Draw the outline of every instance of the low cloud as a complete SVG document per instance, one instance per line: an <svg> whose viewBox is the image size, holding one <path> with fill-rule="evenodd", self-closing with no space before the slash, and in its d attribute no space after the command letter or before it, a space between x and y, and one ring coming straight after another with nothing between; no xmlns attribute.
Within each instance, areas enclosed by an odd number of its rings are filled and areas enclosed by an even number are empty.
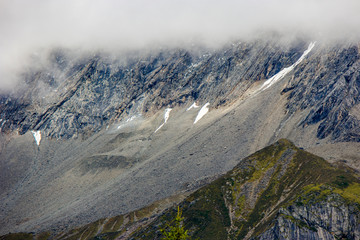
<svg viewBox="0 0 360 240"><path fill-rule="evenodd" d="M54 47L62 47L89 50L121 50L143 48L154 44L170 46L181 46L192 43L203 44L211 47L220 45L227 41L242 38L248 38L260 32L275 31L285 34L304 33L313 38L322 39L360 39L360 16L358 12L360 8L360 0L204 0L59 0L0 0L0 88L4 89L10 87L16 79L15 75L29 62L28 56L37 52Z"/></svg>

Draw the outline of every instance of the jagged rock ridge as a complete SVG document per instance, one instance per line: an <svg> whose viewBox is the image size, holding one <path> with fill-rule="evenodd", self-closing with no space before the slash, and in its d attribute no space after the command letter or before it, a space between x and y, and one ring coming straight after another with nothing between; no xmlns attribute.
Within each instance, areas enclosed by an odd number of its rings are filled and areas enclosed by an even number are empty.
<svg viewBox="0 0 360 240"><path fill-rule="evenodd" d="M89 132L98 131L109 124L136 112L147 115L151 115L161 108L181 105L195 100L212 102L215 107L238 98L255 82L269 78L298 59L306 47L306 41L296 41L285 47L272 41L256 41L251 43L236 43L215 51L192 52L191 50L164 50L134 57L122 56L118 60L102 54L73 60L64 51L58 50L51 53L49 59L50 63L42 68L38 68L24 75L25 83L17 92L1 98L1 131L6 132L16 129L22 134L32 129L45 131L46 135L58 138L69 138L80 135L89 135ZM317 135L320 139L330 136L341 141L359 141L359 116L351 114L351 108L358 104L359 81L359 48L355 45L323 46L319 43L306 60L295 69L292 79L284 89L284 93L290 91L288 108L289 116L298 110L310 109L308 116L300 125L303 126L320 123Z"/></svg>
<svg viewBox="0 0 360 240"><path fill-rule="evenodd" d="M134 57L120 56L120 59L113 59L103 55L97 55L74 61L67 59L65 53L58 50L53 52L50 56L51 65L25 74L25 87L20 91L2 98L1 105L1 118L8 121L2 125L2 131L18 129L20 134L32 129L45 131L46 135L59 138L67 138L92 131L97 131L105 125L125 117L131 112L138 112L144 114L153 113L164 107L180 105L195 100L204 100L211 101L216 106L241 95L248 87L256 81L270 77L279 71L285 66L290 65L300 56L306 43L293 43L290 48L284 49L273 42L264 42L260 41L253 43L238 43L216 51L204 51L200 53L194 53L189 50L175 50L161 51Z"/></svg>

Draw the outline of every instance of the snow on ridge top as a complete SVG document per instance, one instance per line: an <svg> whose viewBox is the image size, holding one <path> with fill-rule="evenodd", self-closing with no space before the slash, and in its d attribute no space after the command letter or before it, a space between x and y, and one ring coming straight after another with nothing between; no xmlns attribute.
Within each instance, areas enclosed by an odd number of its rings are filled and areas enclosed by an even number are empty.
<svg viewBox="0 0 360 240"><path fill-rule="evenodd" d="M279 72L269 79L265 81L259 90L260 91L264 90L268 88L272 85L280 80L287 74L291 71L299 64L300 64L311 51L315 45L317 43L315 42L311 42L308 47L307 50L305 50L301 57L292 65L289 67L283 69Z"/></svg>
<svg viewBox="0 0 360 240"><path fill-rule="evenodd" d="M154 133L155 133L159 130L165 125L168 120L170 115L170 111L172 110L171 108L167 108L165 109L164 118L164 122L156 129Z"/></svg>
<svg viewBox="0 0 360 240"><path fill-rule="evenodd" d="M303 54L297 61L294 65L294 67L296 66L303 61L305 57L309 54L315 45L316 44L316 40L315 42L311 42L308 47L307 50L305 50Z"/></svg>
<svg viewBox="0 0 360 240"><path fill-rule="evenodd" d="M209 102L207 103L202 107L198 113L198 114L194 122L195 125L207 112L208 114L209 108L207 107L211 104Z"/></svg>
<svg viewBox="0 0 360 240"><path fill-rule="evenodd" d="M40 130L36 131L33 130L31 131L35 140L37 145L39 146L40 145L41 137L41 132Z"/></svg>
<svg viewBox="0 0 360 240"><path fill-rule="evenodd" d="M188 111L192 109L193 108L199 108L199 107L196 103L195 101L191 106L186 109L186 111Z"/></svg>

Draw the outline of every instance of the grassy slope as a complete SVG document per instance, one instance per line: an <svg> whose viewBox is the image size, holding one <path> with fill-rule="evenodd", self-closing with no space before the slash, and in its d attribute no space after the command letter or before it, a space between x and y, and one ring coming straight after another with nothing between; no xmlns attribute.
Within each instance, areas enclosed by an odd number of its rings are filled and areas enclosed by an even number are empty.
<svg viewBox="0 0 360 240"><path fill-rule="evenodd" d="M338 194L350 204L356 204L360 207L360 182L349 169L334 167L321 158L297 148L290 141L282 139L278 142L256 153L245 159L234 169L219 179L207 186L197 191L180 204L185 218L185 226L191 233L194 238L207 239L241 239L245 237L255 237L270 227L272 221L281 207L285 207L294 203L299 204L306 204L312 201L323 201L328 194ZM135 239L159 239L160 235L153 226L160 228L175 216L175 208L166 213L158 220L150 226L133 235Z"/></svg>
<svg viewBox="0 0 360 240"><path fill-rule="evenodd" d="M270 227L279 209L294 204L308 204L325 200L328 195L337 194L348 204L352 204L360 208L360 181L350 168L332 166L323 159L297 148L288 140L282 139L276 143L263 149L244 159L234 169L210 184L196 191L179 204L185 217L184 224L194 238L207 239L241 239L245 237L255 237L262 233ZM133 239L162 239L159 229L163 228L173 220L176 214L176 206L165 211L159 216L151 217L156 209L160 207L158 203L126 215L101 220L57 236L56 239L114 239L130 229ZM9 235L0 239L19 239L15 236Z"/></svg>

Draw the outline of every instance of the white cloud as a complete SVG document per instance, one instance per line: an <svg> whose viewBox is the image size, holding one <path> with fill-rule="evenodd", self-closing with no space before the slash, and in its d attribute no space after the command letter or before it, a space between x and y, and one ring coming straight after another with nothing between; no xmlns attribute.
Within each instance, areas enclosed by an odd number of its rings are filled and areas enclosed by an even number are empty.
<svg viewBox="0 0 360 240"><path fill-rule="evenodd" d="M97 48L114 49L124 49L144 47L154 43L172 45L185 44L192 41L199 42L212 46L234 38L241 38L251 36L259 30L273 30L282 32L301 31L318 37L333 38L356 36L360 36L360 0L207 0L57 0L0 0L0 88L9 85L17 69L25 62L28 54L38 50L56 46L91 49Z"/></svg>

